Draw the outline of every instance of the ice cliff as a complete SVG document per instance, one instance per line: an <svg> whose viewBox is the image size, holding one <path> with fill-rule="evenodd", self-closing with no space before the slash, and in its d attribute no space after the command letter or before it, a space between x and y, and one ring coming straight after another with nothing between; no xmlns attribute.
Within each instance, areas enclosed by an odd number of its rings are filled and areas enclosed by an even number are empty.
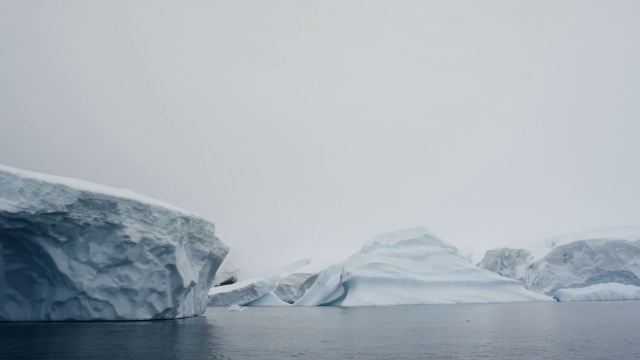
<svg viewBox="0 0 640 360"><path fill-rule="evenodd" d="M575 298L594 300L600 298L612 300L619 294L619 300L629 299L628 292L620 291L618 285L603 286L607 284L619 284L640 287L640 243L619 238L592 238L585 233L586 239L576 240L576 236L572 236L568 242L561 238L546 242L550 248L547 254L537 259L531 256L531 252L524 249L497 249L488 252L478 266L521 281L531 290L553 296L562 301ZM574 289L585 289L580 292Z"/></svg>
<svg viewBox="0 0 640 360"><path fill-rule="evenodd" d="M72 179L38 174L0 166L0 320L41 321L72 320L139 320L180 318L202 314L206 308L207 295L216 271L229 249L215 235L214 224L196 215L127 190L120 190Z"/></svg>
<svg viewBox="0 0 640 360"><path fill-rule="evenodd" d="M459 255L455 247L439 239L424 228L417 228L393 233L381 234L365 244L362 249L342 263L328 268L320 273L314 283L293 306L333 305L344 306L366 306L426 304L484 303L552 300L549 297L526 290L520 282L500 276L492 272L476 267Z"/></svg>

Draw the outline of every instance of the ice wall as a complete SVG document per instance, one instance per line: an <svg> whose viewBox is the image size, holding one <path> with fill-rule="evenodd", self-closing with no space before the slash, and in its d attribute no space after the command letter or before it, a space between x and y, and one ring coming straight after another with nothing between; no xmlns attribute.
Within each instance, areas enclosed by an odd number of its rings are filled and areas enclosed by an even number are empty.
<svg viewBox="0 0 640 360"><path fill-rule="evenodd" d="M206 310L207 295L216 271L229 249L215 235L215 228L212 222L170 205L123 190L115 189L77 180L38 174L0 166L0 320L42 321L71 320L139 320L180 318L201 314Z"/></svg>

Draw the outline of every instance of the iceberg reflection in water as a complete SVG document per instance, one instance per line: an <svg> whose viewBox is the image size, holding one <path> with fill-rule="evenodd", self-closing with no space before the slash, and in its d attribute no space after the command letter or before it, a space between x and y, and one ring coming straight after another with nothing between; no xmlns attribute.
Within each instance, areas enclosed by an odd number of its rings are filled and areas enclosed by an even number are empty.
<svg viewBox="0 0 640 360"><path fill-rule="evenodd" d="M334 359L344 358L367 359L406 359L429 358L473 359L480 358L503 359L556 359L637 358L640 348L637 336L640 331L640 301L618 302L581 302L569 303L547 302L489 304L437 305L352 308L328 307L277 308L269 307L251 307L247 311L233 312L221 307L208 308L205 317L163 321L141 322L23 323L0 323L0 358L103 359L241 359L248 358L271 359L293 358Z"/></svg>

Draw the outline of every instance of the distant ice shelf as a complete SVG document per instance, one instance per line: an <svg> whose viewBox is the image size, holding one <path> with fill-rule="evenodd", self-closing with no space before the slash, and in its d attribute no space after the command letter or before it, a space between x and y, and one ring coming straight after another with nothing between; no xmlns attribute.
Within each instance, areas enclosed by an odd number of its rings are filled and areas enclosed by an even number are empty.
<svg viewBox="0 0 640 360"><path fill-rule="evenodd" d="M202 314L206 309L207 295L217 269L229 250L216 236L214 223L189 212L127 190L115 189L78 180L41 174L0 166L0 320L41 321L72 320L137 320L181 318Z"/></svg>

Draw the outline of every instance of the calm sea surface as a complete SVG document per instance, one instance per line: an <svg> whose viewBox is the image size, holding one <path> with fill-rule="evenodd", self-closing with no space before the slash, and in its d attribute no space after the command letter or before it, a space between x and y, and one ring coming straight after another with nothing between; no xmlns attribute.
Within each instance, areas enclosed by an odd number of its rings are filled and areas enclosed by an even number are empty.
<svg viewBox="0 0 640 360"><path fill-rule="evenodd" d="M182 320L143 322L29 323L0 323L0 359L43 358L56 359L267 359L307 358L312 359L640 359L640 301L618 302L528 303L473 305L446 305L357 308L318 307L310 308L251 308L243 312L229 312L223 308L209 308L205 316Z"/></svg>

